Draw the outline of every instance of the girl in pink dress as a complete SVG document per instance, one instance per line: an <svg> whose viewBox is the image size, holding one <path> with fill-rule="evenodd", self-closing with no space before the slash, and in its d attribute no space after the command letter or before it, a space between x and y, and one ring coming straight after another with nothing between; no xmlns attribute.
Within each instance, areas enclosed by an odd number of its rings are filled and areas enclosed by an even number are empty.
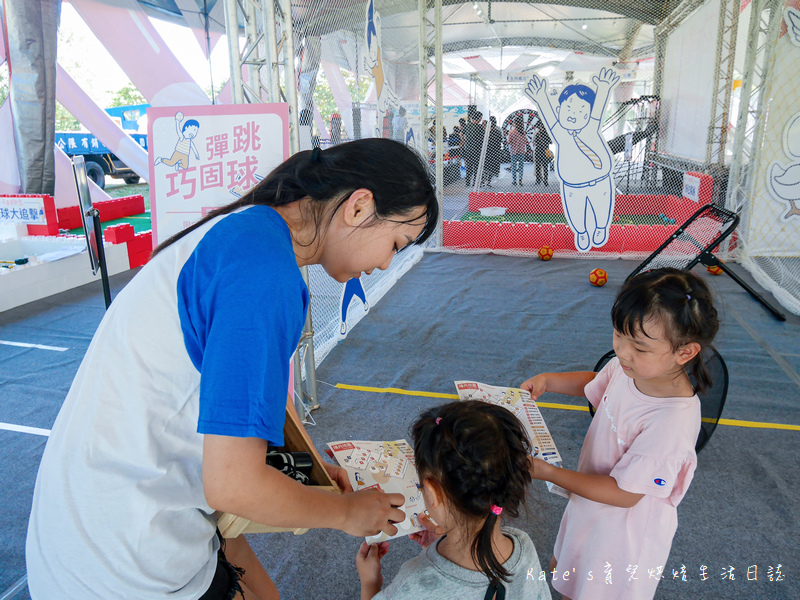
<svg viewBox="0 0 800 600"><path fill-rule="evenodd" d="M694 274L674 269L659 269L640 274L624 284L612 308L614 358L599 372L542 373L521 384L535 399L546 391L588 398L596 410L583 445L577 471L555 467L539 459L532 459L532 477L557 484L572 493L557 536L550 567L553 587L567 600L652 599L666 563L677 524L676 508L688 489L696 467L695 445L701 425L700 402L696 394L713 384L700 356L718 331L717 314L708 285ZM689 373L694 376L695 386L690 382Z"/></svg>

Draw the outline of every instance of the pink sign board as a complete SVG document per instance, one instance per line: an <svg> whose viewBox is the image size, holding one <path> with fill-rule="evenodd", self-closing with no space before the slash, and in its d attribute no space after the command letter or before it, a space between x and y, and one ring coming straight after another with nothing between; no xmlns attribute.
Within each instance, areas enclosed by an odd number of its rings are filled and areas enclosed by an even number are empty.
<svg viewBox="0 0 800 600"><path fill-rule="evenodd" d="M151 215L154 246L197 221L213 209L233 202L248 192L271 171L289 157L288 105L284 103L169 107L147 108L148 124Z"/></svg>

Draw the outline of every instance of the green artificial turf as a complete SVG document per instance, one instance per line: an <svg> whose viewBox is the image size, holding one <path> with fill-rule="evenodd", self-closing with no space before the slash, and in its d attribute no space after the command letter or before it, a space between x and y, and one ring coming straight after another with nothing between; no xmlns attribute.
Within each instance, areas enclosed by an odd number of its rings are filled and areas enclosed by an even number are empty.
<svg viewBox="0 0 800 600"><path fill-rule="evenodd" d="M144 182L139 184L129 185L126 184L118 185L111 184L107 185L104 191L112 198L117 198L134 195L142 195L145 203L145 212L141 214L130 216L101 223L103 230L110 226L126 223L133 225L135 233L151 230L150 198L149 193L149 185ZM69 234L84 235L83 227L72 229Z"/></svg>
<svg viewBox="0 0 800 600"><path fill-rule="evenodd" d="M486 216L482 215L478 212L467 212L461 217L461 221L511 222L536 223L567 223L563 214L527 213L506 213L505 215L493 216ZM625 225L628 224L665 224L664 219L657 215L615 215L613 223Z"/></svg>

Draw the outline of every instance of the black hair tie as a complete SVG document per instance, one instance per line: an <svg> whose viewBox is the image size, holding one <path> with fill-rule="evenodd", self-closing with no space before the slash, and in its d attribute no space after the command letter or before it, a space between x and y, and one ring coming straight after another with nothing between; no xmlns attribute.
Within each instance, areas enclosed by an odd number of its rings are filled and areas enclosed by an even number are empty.
<svg viewBox="0 0 800 600"><path fill-rule="evenodd" d="M315 147L312 151L311 160L312 162L317 163L321 163L321 151L319 147Z"/></svg>

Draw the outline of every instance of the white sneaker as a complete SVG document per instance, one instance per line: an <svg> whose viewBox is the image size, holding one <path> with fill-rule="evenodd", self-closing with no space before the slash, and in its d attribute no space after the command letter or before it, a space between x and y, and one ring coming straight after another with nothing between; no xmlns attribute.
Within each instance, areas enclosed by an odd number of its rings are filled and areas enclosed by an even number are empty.
<svg viewBox="0 0 800 600"><path fill-rule="evenodd" d="M587 252L590 248L589 237L587 231L582 233L577 233L575 239L576 248L577 248L579 252Z"/></svg>
<svg viewBox="0 0 800 600"><path fill-rule="evenodd" d="M600 228L595 230L592 240L595 247L602 246L606 242L608 233L607 228Z"/></svg>

